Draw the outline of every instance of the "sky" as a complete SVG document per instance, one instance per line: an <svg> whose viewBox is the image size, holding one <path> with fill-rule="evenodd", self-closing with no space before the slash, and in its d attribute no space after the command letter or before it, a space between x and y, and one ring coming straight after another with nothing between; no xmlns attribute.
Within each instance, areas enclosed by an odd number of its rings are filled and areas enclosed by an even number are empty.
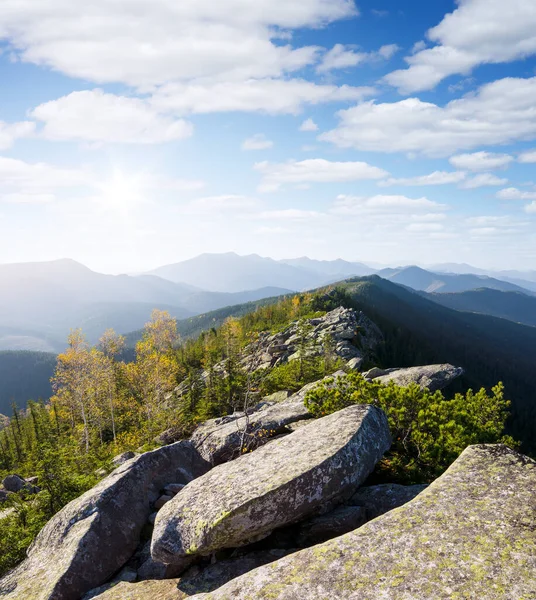
<svg viewBox="0 0 536 600"><path fill-rule="evenodd" d="M68 0L1 0L0 13L0 263L73 258L102 273L139 272L208 252L254 253L279 259L303 256L320 259L337 258L390 265L465 262L489 269L536 269L536 2L532 0L376 0L97 0L85 4Z"/></svg>

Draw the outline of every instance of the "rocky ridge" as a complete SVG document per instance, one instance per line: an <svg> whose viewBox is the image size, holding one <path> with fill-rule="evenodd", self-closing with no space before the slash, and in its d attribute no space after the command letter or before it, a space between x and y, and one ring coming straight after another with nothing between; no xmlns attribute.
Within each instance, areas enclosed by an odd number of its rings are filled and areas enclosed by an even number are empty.
<svg viewBox="0 0 536 600"><path fill-rule="evenodd" d="M125 453L112 461L117 468L94 488L57 513L38 536L23 563L0 581L0 598L12 600L104 600L270 598L428 600L445 598L518 599L534 597L535 580L535 462L501 446L470 447L432 486L362 485L391 442L385 414L375 406L355 405L314 421L303 403L314 382L295 394L276 392L244 411L202 423L190 439L143 454ZM381 332L362 314L340 308L310 323L308 349L319 353L328 334L349 368L359 369L381 341ZM368 380L441 389L463 371L451 365L429 365L402 369L373 369L363 374ZM270 367L294 359L298 323L294 323L281 334L262 334L249 356L271 357ZM493 540L494 548L487 548L486 537ZM341 370L331 378L346 377Z"/></svg>

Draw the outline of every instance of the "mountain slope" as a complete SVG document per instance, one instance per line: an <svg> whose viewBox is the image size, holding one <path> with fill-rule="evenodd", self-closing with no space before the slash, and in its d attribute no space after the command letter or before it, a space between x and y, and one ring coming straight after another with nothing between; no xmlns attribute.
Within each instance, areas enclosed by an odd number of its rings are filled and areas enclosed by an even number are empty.
<svg viewBox="0 0 536 600"><path fill-rule="evenodd" d="M149 320L151 312L154 308L168 311L173 316L180 319L225 306L285 293L287 289L277 288L265 288L230 294L204 291L198 287L182 283L177 283L152 275L131 276L125 275L107 275L95 272L74 261L67 259L47 262L0 265L0 349L20 349L59 352L64 346L66 337L72 328L82 328L90 341L94 343L107 328L113 328L120 333L125 333L142 327Z"/></svg>
<svg viewBox="0 0 536 600"><path fill-rule="evenodd" d="M437 304L411 291L376 276L372 276L340 285L350 296L355 308L360 308L379 325L387 337L382 360L385 366L410 366L421 363L448 362L464 367L466 374L456 384L475 388L490 387L499 381L505 382L507 396L512 400L512 417L510 421L510 432L523 441L527 450L536 451L536 397L534 393L534 349L536 345L536 328L518 324L491 316L453 310Z"/></svg>
<svg viewBox="0 0 536 600"><path fill-rule="evenodd" d="M536 298L519 292L506 292L485 288L458 293L442 293L426 294L427 298L441 305L457 310L485 314L509 320L514 322L536 327Z"/></svg>
<svg viewBox="0 0 536 600"><path fill-rule="evenodd" d="M284 263L299 268L304 269L321 274L328 278L336 280L341 280L348 277L369 275L375 273L375 270L362 263L351 262L340 259L332 260L314 260L307 257L292 259L284 259L278 262Z"/></svg>
<svg viewBox="0 0 536 600"><path fill-rule="evenodd" d="M317 273L304 268L276 261L270 258L264 258L257 255L240 256L234 253L223 254L203 254L192 259L177 263L160 267L150 273L175 282L179 281L213 291L224 292L232 292L243 291L266 287L279 287L297 291L319 286L329 279L325 274Z"/></svg>
<svg viewBox="0 0 536 600"><path fill-rule="evenodd" d="M0 414L12 415L11 404L15 403L22 409L28 400L48 399L52 392L50 379L53 374L56 362L56 355L50 353L21 351L17 352L11 351L7 352L0 352Z"/></svg>
<svg viewBox="0 0 536 600"><path fill-rule="evenodd" d="M415 266L396 269L384 269L378 272L379 276L395 283L409 287L415 290L436 293L461 292L485 287L502 291L512 291L530 294L529 290L512 283L483 275L467 274L434 273Z"/></svg>

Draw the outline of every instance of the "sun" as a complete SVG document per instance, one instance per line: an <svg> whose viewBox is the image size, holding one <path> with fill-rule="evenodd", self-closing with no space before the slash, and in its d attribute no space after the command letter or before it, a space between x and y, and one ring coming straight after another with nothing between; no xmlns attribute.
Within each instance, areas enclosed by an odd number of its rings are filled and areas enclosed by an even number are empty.
<svg viewBox="0 0 536 600"><path fill-rule="evenodd" d="M132 210L144 202L145 180L140 174L127 173L119 169L114 169L112 176L108 179L97 185L99 193L95 199L103 211L114 213L122 217L128 217Z"/></svg>

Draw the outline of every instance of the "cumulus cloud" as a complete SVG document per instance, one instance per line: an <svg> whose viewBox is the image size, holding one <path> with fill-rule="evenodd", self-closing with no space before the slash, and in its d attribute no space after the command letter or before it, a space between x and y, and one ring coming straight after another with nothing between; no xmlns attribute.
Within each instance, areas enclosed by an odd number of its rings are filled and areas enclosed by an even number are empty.
<svg viewBox="0 0 536 600"><path fill-rule="evenodd" d="M302 123L300 127L300 131L307 132L313 132L318 130L318 125L310 118L308 118Z"/></svg>
<svg viewBox="0 0 536 600"><path fill-rule="evenodd" d="M370 52L364 52L356 50L354 46L349 46L341 44L337 44L325 54L316 69L317 73L325 73L334 70L358 66L360 64L382 60L389 60L399 49L398 45L394 44L383 45L379 50Z"/></svg>
<svg viewBox="0 0 536 600"><path fill-rule="evenodd" d="M386 187L394 185L413 186L443 185L448 184L458 183L464 180L467 174L463 172L454 172L436 171L427 175L405 178L390 178L384 181L379 182L378 185L382 187Z"/></svg>
<svg viewBox="0 0 536 600"><path fill-rule="evenodd" d="M525 206L525 211L528 213L536 213L536 200L534 201Z"/></svg>
<svg viewBox="0 0 536 600"><path fill-rule="evenodd" d="M163 86L152 96L151 103L157 109L164 112L171 112L181 115L193 113L201 114L206 113L238 111L249 112L260 112L268 114L299 114L305 105L313 105L330 102L360 100L373 94L375 90L370 87L363 87L320 85L301 79L251 79L244 81L227 81L223 82L195 81L188 84L171 83Z"/></svg>
<svg viewBox="0 0 536 600"><path fill-rule="evenodd" d="M536 139L536 113L533 108L536 95L536 77L526 79L520 78L505 78L484 85L476 92L442 106L412 98L392 103L377 103L369 101L338 112L339 123L336 128L320 135L319 139L331 142L341 147L369 151L392 152L414 152L437 156L447 156L461 150L468 150L480 146L510 143L520 140Z"/></svg>
<svg viewBox="0 0 536 600"><path fill-rule="evenodd" d="M262 174L262 180L258 191L267 192L275 191L285 184L344 182L384 178L389 174L384 170L364 162L334 162L323 159L308 159L301 161L290 160L285 163L270 163L266 161L254 164L254 169Z"/></svg>
<svg viewBox="0 0 536 600"><path fill-rule="evenodd" d="M80 169L69 169L57 167L44 162L32 163L12 158L0 157L0 200L12 203L31 203L40 204L53 201L58 189L75 188L89 184L92 180L89 173Z"/></svg>
<svg viewBox="0 0 536 600"><path fill-rule="evenodd" d="M7 123L0 121L0 150L5 150L11 147L15 140L33 135L35 128L35 123L27 121L12 123Z"/></svg>
<svg viewBox="0 0 536 600"><path fill-rule="evenodd" d="M513 157L507 154L503 154L480 151L480 152L456 155L451 157L449 161L455 168L473 171L486 171L505 168L514 160Z"/></svg>
<svg viewBox="0 0 536 600"><path fill-rule="evenodd" d="M334 214L343 215L359 215L365 213L369 213L382 212L390 214L406 214L410 212L422 210L427 211L438 211L445 210L447 206L430 200L425 197L417 198L411 198L401 195L378 195L370 197L366 197L349 195L339 195L336 200L330 212Z"/></svg>
<svg viewBox="0 0 536 600"><path fill-rule="evenodd" d="M267 139L264 134L255 134L255 135L243 141L242 146L241 145L242 150L260 150L272 148L274 144L271 140Z"/></svg>
<svg viewBox="0 0 536 600"><path fill-rule="evenodd" d="M536 150L532 150L521 153L518 157L518 161L521 163L536 163Z"/></svg>
<svg viewBox="0 0 536 600"><path fill-rule="evenodd" d="M30 116L43 123L42 136L51 140L80 140L96 143L123 143L144 144L161 143L186 138L193 134L193 126L186 121L161 115L144 100L106 93L99 89L91 90L75 92L57 99L40 105L30 112Z"/></svg>
<svg viewBox="0 0 536 600"><path fill-rule="evenodd" d="M477 65L488 63L499 63L508 62L536 54L536 4L530 0L512 0L508 3L498 0L460 0L455 11L446 15L440 23L427 32L427 38L436 45L427 49L419 48L416 53L405 58L410 68L394 71L384 78L386 82L396 87L403 93L410 93L431 89L445 78L453 74L467 75Z"/></svg>
<svg viewBox="0 0 536 600"><path fill-rule="evenodd" d="M157 85L170 80L185 80L201 77L240 78L277 76L294 71L314 62L318 51L316 47L293 47L280 41L294 28L322 27L336 20L359 14L352 0L219 0L216 4L211 0L124 0L118 3L105 0L94 0L82 19L77 5L69 0L28 0L22 3L17 0L4 0L0 5L0 38L7 41L11 50L24 61L47 66L70 76L100 82L122 82L134 86Z"/></svg>
<svg viewBox="0 0 536 600"><path fill-rule="evenodd" d="M474 189L487 186L497 186L504 185L508 183L508 179L498 177L491 173L481 173L461 183L460 187L464 189Z"/></svg>
<svg viewBox="0 0 536 600"><path fill-rule="evenodd" d="M536 192L524 191L514 187L511 187L500 190L496 195L499 200L536 200Z"/></svg>

